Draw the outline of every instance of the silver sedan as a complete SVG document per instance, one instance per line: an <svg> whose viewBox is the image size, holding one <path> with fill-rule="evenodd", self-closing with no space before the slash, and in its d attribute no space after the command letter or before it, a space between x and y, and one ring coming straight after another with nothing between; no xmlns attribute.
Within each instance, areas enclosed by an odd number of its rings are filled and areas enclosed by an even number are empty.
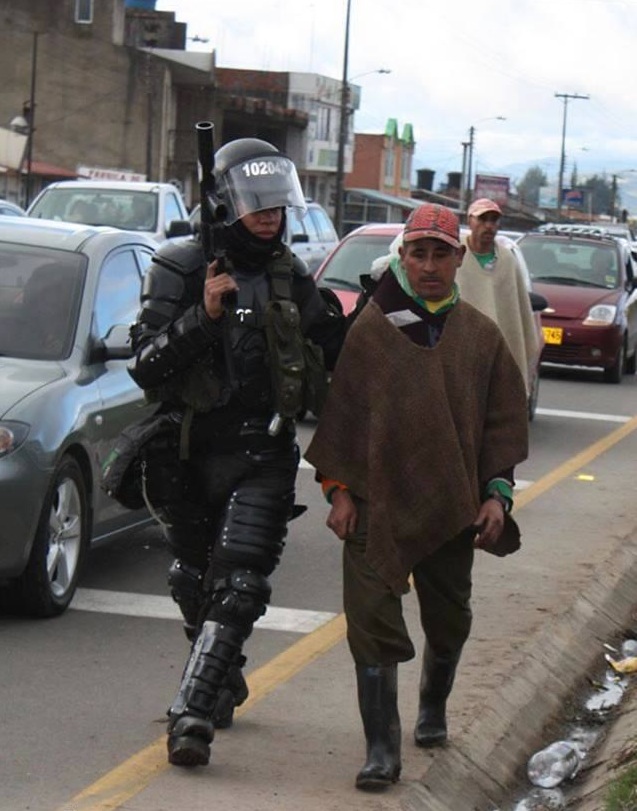
<svg viewBox="0 0 637 811"><path fill-rule="evenodd" d="M149 237L103 228L25 218L2 217L0 227L0 604L5 610L39 616L52 616L63 612L71 602L88 545L149 520L146 512L128 512L108 497L99 487L102 465L122 428L152 411L126 370L126 335L138 309L141 279L156 245Z"/></svg>

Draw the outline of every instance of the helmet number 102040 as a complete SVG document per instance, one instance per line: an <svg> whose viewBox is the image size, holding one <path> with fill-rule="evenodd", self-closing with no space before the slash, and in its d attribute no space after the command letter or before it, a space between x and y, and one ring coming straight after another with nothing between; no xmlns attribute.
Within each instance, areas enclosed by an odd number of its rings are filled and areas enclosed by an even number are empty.
<svg viewBox="0 0 637 811"><path fill-rule="evenodd" d="M252 161L248 163L244 163L241 168L246 177L256 177L280 174L285 174L286 171L279 161L265 160L258 161Z"/></svg>

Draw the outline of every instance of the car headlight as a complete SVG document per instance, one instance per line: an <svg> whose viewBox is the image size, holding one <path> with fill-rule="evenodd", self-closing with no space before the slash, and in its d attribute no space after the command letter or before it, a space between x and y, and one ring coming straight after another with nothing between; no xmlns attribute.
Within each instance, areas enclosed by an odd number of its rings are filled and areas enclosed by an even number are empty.
<svg viewBox="0 0 637 811"><path fill-rule="evenodd" d="M583 324L586 325L608 325L614 323L617 313L617 308L615 305L603 304L592 306Z"/></svg>
<svg viewBox="0 0 637 811"><path fill-rule="evenodd" d="M0 421L0 459L10 454L20 447L27 438L29 431L29 427L27 424L10 421Z"/></svg>

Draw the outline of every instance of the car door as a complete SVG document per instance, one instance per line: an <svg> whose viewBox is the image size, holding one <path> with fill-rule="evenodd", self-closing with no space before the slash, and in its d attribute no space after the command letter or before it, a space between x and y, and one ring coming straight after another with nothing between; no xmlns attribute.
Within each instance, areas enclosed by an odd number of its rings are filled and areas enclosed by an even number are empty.
<svg viewBox="0 0 637 811"><path fill-rule="evenodd" d="M310 218L314 225L317 232L318 240L316 253L319 258L319 266L339 242L337 233L327 213L319 205L309 207L306 218Z"/></svg>
<svg viewBox="0 0 637 811"><path fill-rule="evenodd" d="M627 296L626 307L626 315L628 338L628 355L637 352L637 267L630 250L622 248L621 252L624 269L625 281L627 288L625 295ZM631 366L635 367L636 363L634 360Z"/></svg>
<svg viewBox="0 0 637 811"><path fill-rule="evenodd" d="M163 221L164 235L166 234L171 222L178 220L188 220L188 214L185 208L181 202L176 192L168 191L165 196L165 203L163 215Z"/></svg>
<svg viewBox="0 0 637 811"><path fill-rule="evenodd" d="M287 240L293 252L306 263L311 273L315 272L321 263L321 254L319 246L319 236L315 225L306 212L305 216L300 217L294 209L288 207L287 212Z"/></svg>
<svg viewBox="0 0 637 811"><path fill-rule="evenodd" d="M93 319L93 335L98 339L104 338L116 325L129 325L134 322L139 308L139 304L142 275L150 261L151 252L146 249L137 251L132 247L116 250L106 257L101 267L94 300ZM100 439L96 446L94 477L99 479L104 461L112 449L118 436L126 426L151 414L157 406L145 403L143 393L136 385L127 371L127 360L107 360L97 380L102 400L102 409L100 415ZM105 522L116 520L117 515L122 513L122 508L99 489L95 504L95 520L97 533L113 529L110 525L104 526Z"/></svg>

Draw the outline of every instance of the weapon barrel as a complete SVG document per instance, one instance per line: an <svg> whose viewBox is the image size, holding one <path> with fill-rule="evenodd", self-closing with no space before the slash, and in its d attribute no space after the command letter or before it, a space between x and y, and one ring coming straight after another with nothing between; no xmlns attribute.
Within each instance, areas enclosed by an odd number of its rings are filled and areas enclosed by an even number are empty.
<svg viewBox="0 0 637 811"><path fill-rule="evenodd" d="M200 224L202 245L207 262L212 259L214 252L212 233L214 221L214 216L211 206L210 196L214 193L215 183L213 171L214 167L214 126L212 122L202 121L195 124L198 142L198 169L200 193Z"/></svg>

